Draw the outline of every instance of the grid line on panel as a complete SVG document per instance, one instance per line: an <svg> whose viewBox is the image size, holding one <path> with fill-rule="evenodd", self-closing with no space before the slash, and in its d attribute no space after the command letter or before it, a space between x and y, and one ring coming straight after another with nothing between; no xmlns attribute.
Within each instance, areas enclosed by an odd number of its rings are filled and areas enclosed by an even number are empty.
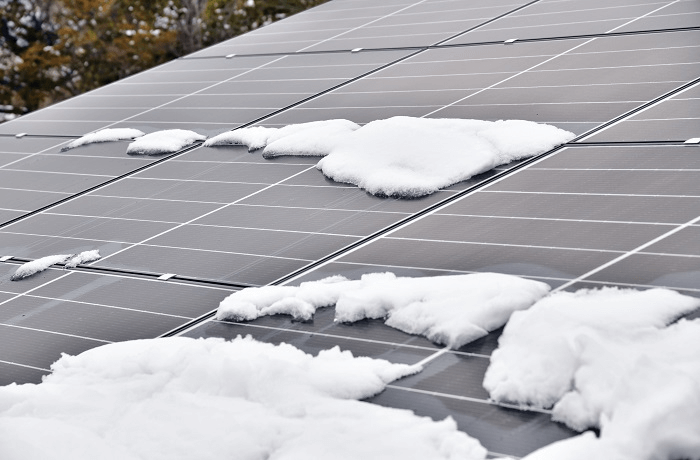
<svg viewBox="0 0 700 460"><path fill-rule="evenodd" d="M37 328L23 326L11 324L0 322L0 326L39 332L57 335L74 338L83 339L99 342L105 344L109 344L114 342L111 341L91 337L81 336L79 335L60 332Z"/></svg>
<svg viewBox="0 0 700 460"><path fill-rule="evenodd" d="M0 360L0 363L12 365L30 369L33 369L42 371L51 372L51 371L52 370L43 368L15 362L12 361Z"/></svg>
<svg viewBox="0 0 700 460"><path fill-rule="evenodd" d="M617 257L575 278L553 290L553 292L565 289L575 283L585 280L591 276L637 253L642 253L644 249L669 237L679 232L684 229L700 222L700 216L698 216L693 219L683 224L677 226L673 229Z"/></svg>

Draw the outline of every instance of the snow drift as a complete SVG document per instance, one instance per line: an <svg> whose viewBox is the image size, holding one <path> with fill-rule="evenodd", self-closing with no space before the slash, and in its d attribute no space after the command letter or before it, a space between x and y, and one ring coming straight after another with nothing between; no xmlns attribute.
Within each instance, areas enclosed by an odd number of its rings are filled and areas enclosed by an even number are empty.
<svg viewBox="0 0 700 460"><path fill-rule="evenodd" d="M53 265L58 264L65 264L65 268L74 268L78 265L94 261L100 259L99 249L90 251L85 251L78 254L53 255L34 260L21 265L11 277L12 281L20 280L31 276L37 273L44 271Z"/></svg>
<svg viewBox="0 0 700 460"><path fill-rule="evenodd" d="M176 152L198 141L204 141L206 136L198 134L192 131L179 129L171 129L150 133L138 138L127 147L127 154L138 155L153 155L171 153Z"/></svg>
<svg viewBox="0 0 700 460"><path fill-rule="evenodd" d="M70 254L66 254L62 255L52 255L40 258L26 263L20 266L11 277L11 281L17 281L31 276L37 273L44 271L53 265L58 264L65 263L74 255Z"/></svg>
<svg viewBox="0 0 700 460"><path fill-rule="evenodd" d="M103 346L74 357L64 355L41 384L0 387L0 455L4 460L65 459L174 460L235 458L242 460L267 458L324 459L423 459L483 460L487 452L477 441L458 431L452 419L436 422L412 413L357 401L380 392L387 383L418 370L412 367L369 358L357 358L336 348L312 357L287 344L277 346L240 338L228 343L220 339L194 340L183 337L126 342Z"/></svg>
<svg viewBox="0 0 700 460"><path fill-rule="evenodd" d="M81 146L96 143L111 142L123 140L130 140L144 135L144 133L138 129L126 128L108 128L92 133L86 135L69 143L61 149L62 152Z"/></svg>
<svg viewBox="0 0 700 460"><path fill-rule="evenodd" d="M240 129L220 134L206 141L204 146L227 145L247 145L250 151L261 149L263 157L268 158L287 155L298 156L325 156L346 135L360 128L360 126L348 120L338 119L290 125L280 128L253 127Z"/></svg>
<svg viewBox="0 0 700 460"><path fill-rule="evenodd" d="M599 438L590 433L545 448L526 458L539 460L559 458L574 459L595 458L618 459L654 459L697 458L700 451L700 354L700 321L681 321L666 328L668 323L700 306L700 300L662 289L638 291L609 288L556 294L542 300L525 312L514 313L499 341L499 348L494 352L483 384L493 399L539 407L553 406L553 418L578 431L598 427L602 430Z"/></svg>
<svg viewBox="0 0 700 460"><path fill-rule="evenodd" d="M348 120L333 120L291 125L280 129L259 127L243 128L217 136L208 141L206 145L245 144L252 150L263 148L263 157L289 155L325 156L316 165L324 174L335 181L355 184L375 195L414 197L426 195L489 170L499 165L545 152L574 138L574 134L549 125L519 120L484 121L478 120L414 118L404 116L370 122L361 128Z"/></svg>
<svg viewBox="0 0 700 460"><path fill-rule="evenodd" d="M362 276L360 280L352 281L340 276L327 278L319 281L302 283L299 287L287 286L270 286L246 289L233 294L222 301L217 312L217 320L251 320L264 315L287 314L299 320L310 320L317 308L335 306L335 319L340 322L354 322L367 318L386 319L385 324L411 334L423 335L434 342L456 348L484 336L489 332L503 326L513 311L525 309L548 293L550 287L543 283L508 275L490 273L420 278L398 277L391 273L376 273Z"/></svg>

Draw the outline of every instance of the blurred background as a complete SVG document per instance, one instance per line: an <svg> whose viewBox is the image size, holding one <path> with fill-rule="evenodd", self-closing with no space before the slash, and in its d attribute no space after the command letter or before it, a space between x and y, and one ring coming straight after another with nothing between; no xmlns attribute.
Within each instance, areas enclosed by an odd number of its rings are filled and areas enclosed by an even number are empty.
<svg viewBox="0 0 700 460"><path fill-rule="evenodd" d="M2 15L0 26L0 123L82 93L267 24L320 4L327 0L111 0L0 0Z"/></svg>

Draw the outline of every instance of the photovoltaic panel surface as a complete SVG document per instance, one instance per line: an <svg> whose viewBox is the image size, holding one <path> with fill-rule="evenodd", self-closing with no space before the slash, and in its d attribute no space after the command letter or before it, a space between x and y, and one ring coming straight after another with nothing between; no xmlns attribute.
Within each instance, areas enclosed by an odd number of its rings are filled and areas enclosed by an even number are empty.
<svg viewBox="0 0 700 460"><path fill-rule="evenodd" d="M673 0L651 1L625 0L542 0L530 4L522 9L447 42L447 44L466 43L495 42L513 39L538 39L554 37L565 37L611 33L700 26L700 12L695 0Z"/></svg>
<svg viewBox="0 0 700 460"><path fill-rule="evenodd" d="M243 284L295 283L340 274L355 279L368 272L391 271L398 275L422 276L491 271L515 274L549 283L554 289L609 286L645 288L663 286L694 296L700 295L698 176L696 148L673 145L697 135L695 111L698 31L678 29L697 26L697 1L583 2L578 0L522 2L390 1L338 0L2 126L3 133L31 132L23 139L0 135L0 168L24 164L25 170L9 171L15 186L3 188L0 217L12 218L51 203L51 193L67 198L63 203L0 229L0 254L27 258L99 248L105 258L77 271L53 269L19 283L6 280L19 261L0 263L5 275L0 281L0 381L37 381L61 350L72 353L113 341L167 334L216 308L221 299ZM269 161L240 147L197 148L149 167L151 159L124 162L123 144L56 154L63 138L43 139L35 135L83 134L98 124L152 130L178 126L211 134L251 123L269 126L344 117L360 123L397 115L488 119L520 118L551 123L579 134L594 133L534 162L507 165L417 201L373 197L353 186L328 181L313 167L316 159L284 158ZM295 322L285 317L264 318L248 323L207 321L186 330L185 336L231 338L244 333L267 342L289 342L310 353L337 345L354 353L406 363L427 362L422 374L395 382L372 402L409 409L438 420L451 415L462 429L476 437L492 452L519 456L574 433L553 422L548 411L522 411L489 402L481 382L500 330L458 350L443 351L427 340L391 329L376 320L347 325L333 323L333 309L320 310L312 322ZM447 46L424 48L458 34ZM171 281L156 281L162 273L177 273ZM410 47L376 53L367 48ZM96 182L60 181L64 175ZM37 183L40 174L54 175Z"/></svg>

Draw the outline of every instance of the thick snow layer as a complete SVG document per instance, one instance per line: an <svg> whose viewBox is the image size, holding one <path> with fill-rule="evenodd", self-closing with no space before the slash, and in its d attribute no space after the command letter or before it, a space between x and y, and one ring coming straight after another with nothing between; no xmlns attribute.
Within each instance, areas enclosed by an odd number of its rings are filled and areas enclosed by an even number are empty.
<svg viewBox="0 0 700 460"><path fill-rule="evenodd" d="M662 289L643 291L605 289L598 291L579 291L575 293L558 293L540 301L527 311L514 313L505 329L484 380L484 386L495 400L545 407L553 405L553 418L579 431L594 427L601 429L599 438L590 433L546 447L526 458L530 460L599 458L625 460L700 459L700 321L681 321L665 328L668 323L700 306L700 300Z"/></svg>
<svg viewBox="0 0 700 460"><path fill-rule="evenodd" d="M342 140L317 166L324 174L335 181L354 184L374 195L413 197L426 195L489 170L499 165L545 152L572 139L574 134L549 125L519 120L490 121L452 119L431 119L404 117L396 117L369 123Z"/></svg>
<svg viewBox="0 0 700 460"><path fill-rule="evenodd" d="M666 289L653 289L645 291L606 288L599 290L581 290L574 293L560 292L543 299L527 311L513 314L499 340L499 348L492 354L490 366L484 378L484 386L495 401L512 402L543 408L551 407L571 389L575 372L578 368L581 350L580 339L593 334L611 337L625 336L639 330L662 327L684 314L694 310L700 305L700 299L691 298Z"/></svg>
<svg viewBox="0 0 700 460"><path fill-rule="evenodd" d="M71 257L65 264L65 268L75 268L77 265L92 262L100 259L101 257L99 250L91 250L82 252Z"/></svg>
<svg viewBox="0 0 700 460"><path fill-rule="evenodd" d="M489 273L451 276L418 278L398 277L391 273L376 273L362 276L361 280L354 281L338 276L319 281L302 283L299 287L285 286L271 286L247 289L234 293L222 301L217 312L217 320L251 320L261 316L277 314L288 314L299 320L310 320L317 308L336 306L335 319L340 322L353 322L368 318L386 318L385 324L411 334L423 335L434 342L458 348L504 325L513 311L525 309L548 293L549 286L540 282L523 279L515 276Z"/></svg>
<svg viewBox="0 0 700 460"><path fill-rule="evenodd" d="M66 254L64 255L54 255L48 256L31 261L21 265L11 277L12 282L26 278L43 271L56 264L67 262L74 254Z"/></svg>
<svg viewBox="0 0 700 460"><path fill-rule="evenodd" d="M584 336L578 341L581 350L573 388L554 406L554 418L578 429L601 425L601 433L598 439L591 432L546 448L527 457L528 460L561 459L581 460L595 458L619 460L651 460L700 459L700 337L700 320L690 321L682 320L664 329L648 329L618 337Z"/></svg>
<svg viewBox="0 0 700 460"><path fill-rule="evenodd" d="M303 156L324 156L346 135L360 128L360 126L348 120L338 119L289 125L282 128L248 127L220 134L206 141L204 146L225 145L247 145L250 151L257 150L263 148L262 155L266 158L286 155Z"/></svg>
<svg viewBox="0 0 700 460"><path fill-rule="evenodd" d="M426 459L483 460L487 452L477 441L458 431L452 418L439 422L403 411L357 401L380 392L386 384L418 369L371 358L357 358L336 348L313 357L285 344L277 346L239 338L229 343L219 339L197 340L179 337L112 344L93 349L75 357L64 356L52 366L54 372L38 385L0 386L0 456L3 460L98 459L132 460L223 459L255 460L262 459Z"/></svg>
<svg viewBox="0 0 700 460"><path fill-rule="evenodd" d="M128 140L143 136L143 132L137 129L127 128L108 128L84 136L71 142L62 148L61 151L66 151L77 147L94 143L113 142L113 141Z"/></svg>
<svg viewBox="0 0 700 460"><path fill-rule="evenodd" d="M127 147L127 154L142 155L153 155L177 152L183 148L188 146L197 141L204 141L207 137L188 130L172 129L150 133L138 138Z"/></svg>

